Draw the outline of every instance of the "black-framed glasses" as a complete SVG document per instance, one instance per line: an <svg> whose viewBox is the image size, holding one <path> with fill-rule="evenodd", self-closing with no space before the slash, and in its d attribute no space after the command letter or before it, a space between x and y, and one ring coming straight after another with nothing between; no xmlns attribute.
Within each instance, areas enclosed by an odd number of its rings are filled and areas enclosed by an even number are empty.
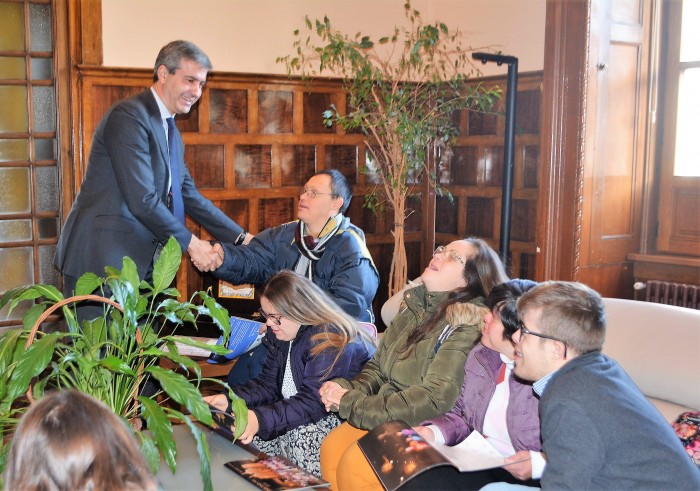
<svg viewBox="0 0 700 491"><path fill-rule="evenodd" d="M553 340L560 342L564 345L565 349L564 354L564 358L568 357L567 356L567 352L568 346L567 342L559 338L552 336L532 331L521 325L519 330L521 331L521 340L523 334L531 335L545 339Z"/></svg>
<svg viewBox="0 0 700 491"><path fill-rule="evenodd" d="M258 308L258 312L265 320L269 320L273 322L274 325L280 326L281 324L281 318L284 317L280 314L269 314L265 312L262 308Z"/></svg>
<svg viewBox="0 0 700 491"><path fill-rule="evenodd" d="M465 261L461 257L455 250L447 250L443 245L437 247L433 253L433 256L440 254L444 254L449 261L453 261L461 263L463 265L465 265Z"/></svg>
<svg viewBox="0 0 700 491"><path fill-rule="evenodd" d="M305 187L303 187L300 191L300 195L306 194L310 199L314 199L315 198L319 195L328 195L336 198L336 194L332 193L319 192L315 190L310 190Z"/></svg>

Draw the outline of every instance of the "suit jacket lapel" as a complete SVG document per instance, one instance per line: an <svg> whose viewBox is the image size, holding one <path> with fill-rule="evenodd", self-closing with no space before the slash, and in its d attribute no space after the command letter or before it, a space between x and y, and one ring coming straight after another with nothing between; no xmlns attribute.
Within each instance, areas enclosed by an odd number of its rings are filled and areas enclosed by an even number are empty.
<svg viewBox="0 0 700 491"><path fill-rule="evenodd" d="M144 92L144 100L150 119L154 134L156 135L159 147L163 160L166 164L168 175L170 172L169 166L168 145L165 130L163 126L163 122L158 105L150 88Z"/></svg>

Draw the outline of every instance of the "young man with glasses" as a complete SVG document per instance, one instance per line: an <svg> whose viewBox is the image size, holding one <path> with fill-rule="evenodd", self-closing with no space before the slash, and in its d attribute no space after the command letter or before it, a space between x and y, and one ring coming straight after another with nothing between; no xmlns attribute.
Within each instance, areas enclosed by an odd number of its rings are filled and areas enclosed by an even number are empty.
<svg viewBox="0 0 700 491"><path fill-rule="evenodd" d="M616 362L601 353L605 335L605 312L600 295L583 284L564 282L547 282L522 295L517 304L518 315L524 326L513 336L516 346L514 375L534 382L533 389L540 397L540 415L542 446L548 461L541 480L542 489L700 489L700 473L689 458L671 427ZM514 489L509 485L498 483L482 488L491 491L497 489Z"/></svg>
<svg viewBox="0 0 700 491"><path fill-rule="evenodd" d="M320 171L308 180L301 192L298 207L298 220L262 231L247 245L223 244L224 259L222 265L213 274L218 278L236 284L242 283L263 284L276 273L284 269L292 270L310 279L333 298L344 311L359 321L374 323L372 303L378 287L379 276L366 245L363 231L351 223L343 214L347 209L352 198L351 188L343 175L335 169ZM261 345L249 357L238 361L230 377L255 377L262 367L266 348ZM235 378L234 383L241 383L245 380Z"/></svg>

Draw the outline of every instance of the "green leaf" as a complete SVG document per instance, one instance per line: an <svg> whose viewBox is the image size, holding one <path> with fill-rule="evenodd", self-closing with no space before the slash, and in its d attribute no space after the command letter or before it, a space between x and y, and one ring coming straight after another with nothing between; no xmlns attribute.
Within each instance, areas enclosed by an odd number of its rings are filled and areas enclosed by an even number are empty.
<svg viewBox="0 0 700 491"><path fill-rule="evenodd" d="M23 326L27 331L31 330L36 323L39 318L45 311L47 307L45 303L36 304L29 308L23 317Z"/></svg>
<svg viewBox="0 0 700 491"><path fill-rule="evenodd" d="M57 332L51 334L45 335L34 341L19 360L10 380L8 384L7 393L7 398L10 402L15 400L18 396L26 392L33 377L38 376L49 364L53 356L55 346L57 341L65 333Z"/></svg>
<svg viewBox="0 0 700 491"><path fill-rule="evenodd" d="M134 377L138 376L135 371L122 359L118 357L114 356L108 356L99 361L99 365L104 367L113 372L128 375Z"/></svg>
<svg viewBox="0 0 700 491"><path fill-rule="evenodd" d="M91 272L85 273L77 280L75 290L75 295L83 295L92 294L96 289L100 287L102 283L102 279L95 274Z"/></svg>
<svg viewBox="0 0 700 491"><path fill-rule="evenodd" d="M161 461L159 452L152 437L144 432L140 431L136 433L141 441L141 450L145 458L148 467L152 474L156 474L159 470Z"/></svg>
<svg viewBox="0 0 700 491"><path fill-rule="evenodd" d="M168 348L168 352L157 348L152 348L143 352L144 355L149 356L156 356L162 358L166 358L191 373L196 375L197 379L201 379L201 368L198 363L188 356L183 356L176 352L177 348L173 341L167 341L166 344ZM209 345L206 345L205 349L209 349ZM196 343L201 344L205 343Z"/></svg>
<svg viewBox="0 0 700 491"><path fill-rule="evenodd" d="M145 372L149 373L160 382L162 389L166 393L177 402L182 405L199 421L207 425L211 425L212 418L209 406L203 399L201 394L197 388L182 375L156 366L146 368Z"/></svg>
<svg viewBox="0 0 700 491"><path fill-rule="evenodd" d="M360 42L360 47L363 49L368 49L373 47L374 43L372 42L368 36L363 36Z"/></svg>
<svg viewBox="0 0 700 491"><path fill-rule="evenodd" d="M121 273L122 281L128 282L130 287L128 288L129 292L138 292L140 283L140 279L138 275L137 267L135 263L132 259L127 256L123 258L123 262L122 269Z"/></svg>
<svg viewBox="0 0 700 491"><path fill-rule="evenodd" d="M172 424L162 408L154 400L139 395L138 399L141 405L142 415L146 421L147 427L153 436L155 444L160 451L171 471L171 472L176 473L176 457L177 453L175 441L173 437L173 433Z"/></svg>
<svg viewBox="0 0 700 491"><path fill-rule="evenodd" d="M95 345L107 341L107 326L104 317L98 317L89 321L84 321L83 326L82 325L85 341L90 345Z"/></svg>
<svg viewBox="0 0 700 491"><path fill-rule="evenodd" d="M172 412L182 421L188 426L196 442L198 454L200 458L200 473L203 483L203 487L204 491L212 491L213 489L211 480L210 455L209 446L205 435L191 420L181 413L174 410Z"/></svg>
<svg viewBox="0 0 700 491"><path fill-rule="evenodd" d="M26 344L26 334L19 330L8 330L0 338L0 374L5 375L9 367L15 360L15 354L17 351L18 344Z"/></svg>
<svg viewBox="0 0 700 491"><path fill-rule="evenodd" d="M16 306L21 302L27 300L32 300L44 296L52 300L64 299L62 295L54 286L40 285L31 285L29 286L23 286L12 289L6 292L0 299L0 309L4 308L9 303L10 305L7 312L8 317ZM51 298L52 290L61 298L55 299Z"/></svg>
<svg viewBox="0 0 700 491"><path fill-rule="evenodd" d="M225 340L228 340L230 332L230 316L227 309L221 306L216 300L202 292L200 292L200 298L202 299L207 310L206 314L210 316L210 317L223 333ZM202 309L199 313L205 313Z"/></svg>
<svg viewBox="0 0 700 491"><path fill-rule="evenodd" d="M238 439L247 426L248 420L248 409L244 400L236 395L233 391L229 389L228 394L232 407L231 411L234 416L237 423L234 435L234 439Z"/></svg>
<svg viewBox="0 0 700 491"><path fill-rule="evenodd" d="M179 243L174 237L170 237L163 249L158 259L154 265L153 274L153 285L155 294L159 293L167 288L171 285L180 266L182 253Z"/></svg>

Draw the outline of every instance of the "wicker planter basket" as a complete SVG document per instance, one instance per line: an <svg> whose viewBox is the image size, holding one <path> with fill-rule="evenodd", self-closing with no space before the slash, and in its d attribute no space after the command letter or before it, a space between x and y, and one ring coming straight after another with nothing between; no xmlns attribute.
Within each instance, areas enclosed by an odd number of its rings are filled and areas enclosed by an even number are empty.
<svg viewBox="0 0 700 491"><path fill-rule="evenodd" d="M34 341L41 326L51 314L64 306L85 301L90 301L107 304L123 313L123 307L115 301L95 294L89 294L87 295L80 295L68 297L50 306L36 321L30 331L25 347L26 350ZM30 384L26 396L30 403L34 403L33 390L33 384ZM140 430L142 425L140 418L134 418L130 423L136 430ZM133 397L135 407L138 407L138 384ZM137 327L136 334L136 338L137 342L142 343L142 338L141 331ZM140 380L142 367L139 367L138 374L138 380Z"/></svg>

